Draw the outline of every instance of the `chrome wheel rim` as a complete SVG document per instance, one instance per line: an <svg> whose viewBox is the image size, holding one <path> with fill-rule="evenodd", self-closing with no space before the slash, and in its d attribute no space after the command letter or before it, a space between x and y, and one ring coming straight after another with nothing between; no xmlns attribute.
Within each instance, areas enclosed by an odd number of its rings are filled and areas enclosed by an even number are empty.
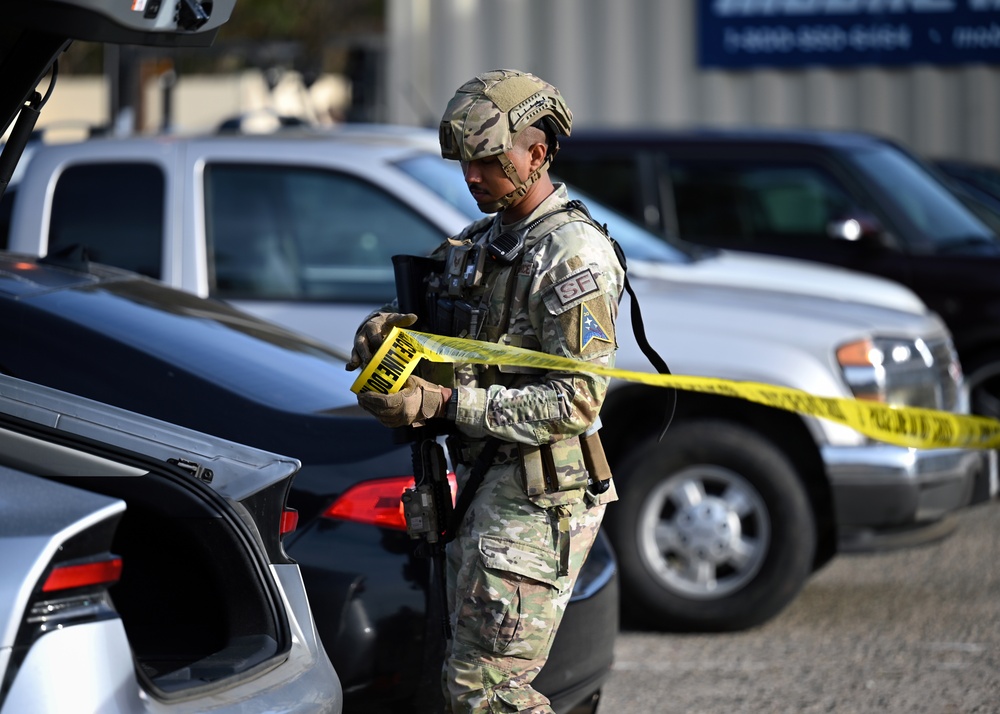
<svg viewBox="0 0 1000 714"><path fill-rule="evenodd" d="M759 493L739 473L714 465L696 465L684 469L659 483L644 502L637 525L640 556L653 575L668 589L690 597L705 599L720 598L744 587L759 573L771 542L771 521L765 504Z"/></svg>

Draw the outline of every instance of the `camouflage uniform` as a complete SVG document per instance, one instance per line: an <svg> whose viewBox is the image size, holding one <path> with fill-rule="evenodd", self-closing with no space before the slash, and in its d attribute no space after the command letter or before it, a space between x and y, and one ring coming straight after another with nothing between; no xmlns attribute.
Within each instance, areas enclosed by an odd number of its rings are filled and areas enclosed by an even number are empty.
<svg viewBox="0 0 1000 714"><path fill-rule="evenodd" d="M543 665L578 574L600 526L606 503L617 499L613 487L598 497L589 492L579 436L594 426L609 383L608 378L525 368L428 365L427 379L458 388L457 406L452 412L459 434L458 471L460 486L468 479L470 465L490 435L504 442L476 494L455 541L448 545L448 594L454 635L445 662L446 695L454 712L551 712L547 699L530 686ZM612 366L616 346L615 321L625 276L609 240L577 211L555 213L529 232L523 257L510 265L488 264L480 286L468 289L463 298L488 310L474 337ZM489 242L501 229L499 217L479 220L438 251L438 258L455 242ZM566 189L559 185L528 217L504 230L526 226L542 215L568 203ZM545 461L554 465L555 483L546 474Z"/></svg>
<svg viewBox="0 0 1000 714"><path fill-rule="evenodd" d="M458 433L448 439L461 488L469 482L471 464L489 443L501 443L447 552L448 599L453 634L442 671L448 712L552 712L547 699L530 686L545 662L577 577L593 543L607 503L617 499L613 485L599 495L587 482L601 473L589 474L582 440L599 427L598 414L608 389L609 378L510 366L448 365L422 362L418 379L395 395L359 394L359 403L387 425L396 427L417 415L441 415L442 386L454 388L447 415ZM444 261L444 273L430 277L425 315L432 332L501 343L612 367L617 346L615 324L625 274L609 239L576 207L570 207L566 189L558 184L527 216L513 224L501 224L505 210L520 203L539 180L549 181L544 172L559 146L555 136L570 134L572 114L555 87L530 74L514 70L492 70L463 84L449 103L439 127L442 157L467 163L495 157L514 190L478 203L482 211L499 215L475 222L431 255ZM359 327L349 369L361 366L384 336L386 326L407 318L390 306ZM544 131L549 151L522 179L510 155L520 134L531 126ZM485 246L518 245L500 234L520 230L525 238L523 252L508 260L486 260Z"/></svg>

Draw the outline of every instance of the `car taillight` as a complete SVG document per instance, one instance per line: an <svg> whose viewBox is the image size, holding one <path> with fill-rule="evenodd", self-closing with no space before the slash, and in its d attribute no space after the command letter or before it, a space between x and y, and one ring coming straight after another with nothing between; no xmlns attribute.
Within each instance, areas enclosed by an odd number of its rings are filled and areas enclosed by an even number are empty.
<svg viewBox="0 0 1000 714"><path fill-rule="evenodd" d="M297 528L299 517L298 511L294 509L286 507L283 511L281 517L279 529L279 536L282 537L289 533L294 531Z"/></svg>
<svg viewBox="0 0 1000 714"><path fill-rule="evenodd" d="M42 587L42 592L49 593L77 588L112 584L120 580L122 569L122 558L112 556L107 558L91 562L59 565L53 568Z"/></svg>
<svg viewBox="0 0 1000 714"><path fill-rule="evenodd" d="M113 537L124 509L124 503L110 511L106 517L64 540L53 553L46 568L32 588L32 592L21 617L8 664L8 672L17 671L35 641L47 633L75 626L119 618L108 590L120 581L124 573L123 558L111 552Z"/></svg>
<svg viewBox="0 0 1000 714"><path fill-rule="evenodd" d="M75 624L100 620L116 616L108 594L108 588L120 580L123 569L123 559L115 555L105 554L55 563L30 603L24 622L25 627L34 628L25 631L24 635L29 641L50 630Z"/></svg>
<svg viewBox="0 0 1000 714"><path fill-rule="evenodd" d="M351 487L323 512L322 517L344 520L400 530L405 530L406 526L401 499L404 490L413 487L415 483L413 476L402 476L363 482ZM457 483L454 472L448 475L453 504L457 491Z"/></svg>

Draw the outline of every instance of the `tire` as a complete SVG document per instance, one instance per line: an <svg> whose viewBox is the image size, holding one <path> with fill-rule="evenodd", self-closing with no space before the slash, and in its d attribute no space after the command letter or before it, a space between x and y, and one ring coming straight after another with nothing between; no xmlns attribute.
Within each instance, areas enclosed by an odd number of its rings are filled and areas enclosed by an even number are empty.
<svg viewBox="0 0 1000 714"><path fill-rule="evenodd" d="M670 631L733 631L749 628L769 620L795 598L811 574L817 541L815 519L804 487L787 457L772 443L746 427L731 422L707 420L674 425L660 443L651 440L641 447L615 473L620 501L607 508L607 530L618 554L625 611L646 625Z"/></svg>

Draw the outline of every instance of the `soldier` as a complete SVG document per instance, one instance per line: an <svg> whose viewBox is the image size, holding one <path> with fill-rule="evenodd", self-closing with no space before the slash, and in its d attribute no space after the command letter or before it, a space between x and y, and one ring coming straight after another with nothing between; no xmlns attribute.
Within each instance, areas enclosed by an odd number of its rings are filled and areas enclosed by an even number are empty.
<svg viewBox="0 0 1000 714"><path fill-rule="evenodd" d="M531 686L543 666L576 579L601 523L606 503L617 499L597 437L598 415L608 387L609 378L520 367L421 364L422 376L412 376L397 394L362 393L358 402L387 426L400 427L443 418L455 424L449 446L462 489L475 489L473 499L447 551L448 595L452 632L443 672L446 707L450 712L552 712L547 698ZM428 281L428 324L434 332L516 346L612 367L617 343L614 325L625 276L610 240L578 202L571 202L564 185L552 183L547 170L558 149L557 135L570 135L572 115L557 88L530 74L510 69L485 72L460 87L446 108L439 130L442 156L460 161L470 192L487 217L473 223L431 255L442 260L443 270ZM366 364L392 325L410 326L417 318L387 306L359 327L349 370ZM479 473L470 477L478 457Z"/></svg>

